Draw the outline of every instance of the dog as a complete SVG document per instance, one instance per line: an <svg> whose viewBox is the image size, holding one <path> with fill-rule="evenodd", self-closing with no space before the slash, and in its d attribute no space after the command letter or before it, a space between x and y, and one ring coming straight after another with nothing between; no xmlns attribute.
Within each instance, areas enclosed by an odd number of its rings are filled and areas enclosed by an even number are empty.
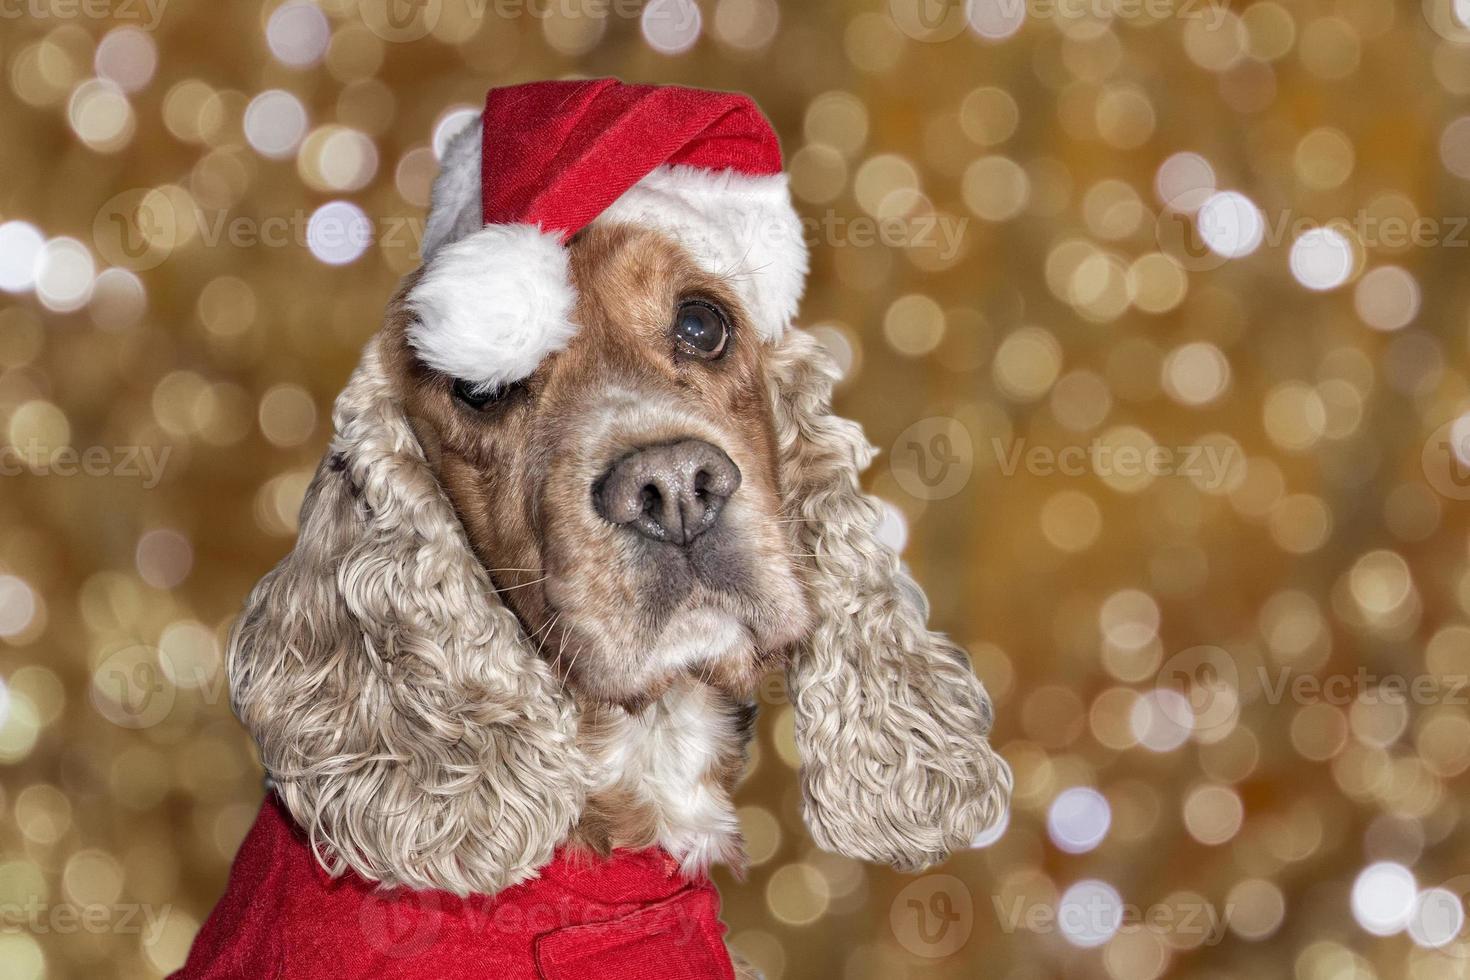
<svg viewBox="0 0 1470 980"><path fill-rule="evenodd" d="M350 878L365 890L497 900L538 884L565 861L584 877L623 855L659 855L676 885L708 889L706 870L717 862L742 870L747 860L733 801L753 732L757 687L772 670L785 669L802 757L803 817L820 847L913 872L936 863L1000 817L1010 794L1010 770L987 744L991 706L961 650L926 627L926 599L876 532L881 507L861 490L859 475L874 454L857 425L831 412L835 368L814 338L782 321L773 331L748 269L709 262L704 245L633 208L607 208L560 243L572 330L516 377L491 382L447 369L433 330L457 284L443 277L472 238L430 241L424 266L406 278L334 410L335 434L305 498L295 550L253 590L228 645L232 705L260 748L281 826L290 825L326 882ZM431 231L461 222L455 195L479 183L449 172L454 159L490 140L490 117L455 143L436 189ZM719 947L706 970L664 976L755 975ZM620 948L617 964L655 955L658 945ZM200 934L219 961L228 928ZM533 976L574 976L541 963Z"/></svg>

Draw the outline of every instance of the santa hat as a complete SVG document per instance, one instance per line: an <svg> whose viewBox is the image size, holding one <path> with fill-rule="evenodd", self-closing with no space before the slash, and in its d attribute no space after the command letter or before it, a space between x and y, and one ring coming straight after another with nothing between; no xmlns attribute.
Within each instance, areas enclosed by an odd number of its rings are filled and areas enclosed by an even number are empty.
<svg viewBox="0 0 1470 980"><path fill-rule="evenodd" d="M777 138L754 103L743 95L667 86L626 85L614 79L542 82L489 90L483 115L449 142L436 180L422 248L425 270L407 299L417 319L408 338L427 365L486 388L504 385L529 375L546 355L565 347L577 329L571 318L576 296L568 276L566 240L595 221L630 223L667 232L707 271L728 278L760 335L774 340L788 327L802 293L808 261L800 220L792 206Z"/></svg>

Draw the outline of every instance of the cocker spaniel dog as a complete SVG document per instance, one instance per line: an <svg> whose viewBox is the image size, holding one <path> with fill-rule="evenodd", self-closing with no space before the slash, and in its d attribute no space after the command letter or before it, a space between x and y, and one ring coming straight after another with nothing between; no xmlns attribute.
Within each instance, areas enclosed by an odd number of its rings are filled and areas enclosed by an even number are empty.
<svg viewBox="0 0 1470 980"><path fill-rule="evenodd" d="M783 665L796 721L805 821L822 848L911 871L937 863L1001 816L1011 774L987 744L991 706L962 652L926 626L926 599L875 532L881 511L858 483L872 452L857 425L830 412L833 367L813 339L790 326L806 272L806 253L770 126L745 97L625 84L605 79L492 89L481 121L449 145L435 189L421 268L406 279L335 408L335 437L305 498L296 548L252 593L232 638L228 664L234 708L257 743L273 790L180 977L734 977L706 868L745 861L732 795L744 768L760 678Z"/></svg>

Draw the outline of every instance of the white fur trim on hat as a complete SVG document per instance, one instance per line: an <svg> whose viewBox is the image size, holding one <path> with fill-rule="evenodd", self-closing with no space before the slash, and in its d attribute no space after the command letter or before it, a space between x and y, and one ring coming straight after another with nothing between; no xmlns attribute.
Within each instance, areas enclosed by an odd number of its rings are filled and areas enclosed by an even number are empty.
<svg viewBox="0 0 1470 980"><path fill-rule="evenodd" d="M682 166L660 166L615 201L597 220L625 222L660 229L688 248L702 267L711 273L729 277L763 338L781 337L796 313L808 268L808 255L800 219L792 205L786 175L754 176ZM449 141L432 192L430 209L421 250L425 262L433 262L439 250L481 227L481 154L482 122L477 118Z"/></svg>
<svg viewBox="0 0 1470 980"><path fill-rule="evenodd" d="M426 263L441 246L465 237L483 226L481 195L482 122L477 118L456 133L446 144L440 163L440 169L431 189L431 202L420 247L421 258Z"/></svg>
<svg viewBox="0 0 1470 980"><path fill-rule="evenodd" d="M729 170L715 171L682 165L657 167L604 210L596 221L627 223L661 230L687 249L705 270L729 279L762 336L772 341L780 337L789 326L800 301L808 268L808 255L801 222L792 205L786 175L750 176Z"/></svg>
<svg viewBox="0 0 1470 980"><path fill-rule="evenodd" d="M408 340L427 366L488 389L510 384L531 374L546 355L564 349L577 329L570 320L577 297L569 279L568 256L558 234L523 224L489 225L460 239L439 246L406 301L418 320L408 328Z"/></svg>

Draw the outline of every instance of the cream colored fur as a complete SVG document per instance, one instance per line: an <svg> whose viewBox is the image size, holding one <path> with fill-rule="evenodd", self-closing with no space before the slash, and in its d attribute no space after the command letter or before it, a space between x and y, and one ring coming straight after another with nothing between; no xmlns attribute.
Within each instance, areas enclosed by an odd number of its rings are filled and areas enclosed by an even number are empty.
<svg viewBox="0 0 1470 980"><path fill-rule="evenodd" d="M525 878L546 862L577 820L588 779L587 763L575 746L576 716L549 668L528 645L514 616L499 602L390 392L373 343L334 410L336 437L305 499L297 547L253 591L228 645L228 670L235 711L256 740L267 772L296 821L307 830L325 866L389 884L489 893Z"/></svg>
<svg viewBox="0 0 1470 980"><path fill-rule="evenodd" d="M1012 783L1009 767L987 744L992 720L991 703L962 652L944 637L927 629L928 606L923 593L876 534L880 513L876 500L860 492L859 474L875 454L857 425L830 412L834 368L814 338L794 329L778 346L773 359L773 397L788 511L796 523L801 550L815 555L809 592L817 613L817 626L787 672L796 718L796 741L803 760L804 817L817 844L836 852L909 870L924 869L966 845L1004 813Z"/></svg>

